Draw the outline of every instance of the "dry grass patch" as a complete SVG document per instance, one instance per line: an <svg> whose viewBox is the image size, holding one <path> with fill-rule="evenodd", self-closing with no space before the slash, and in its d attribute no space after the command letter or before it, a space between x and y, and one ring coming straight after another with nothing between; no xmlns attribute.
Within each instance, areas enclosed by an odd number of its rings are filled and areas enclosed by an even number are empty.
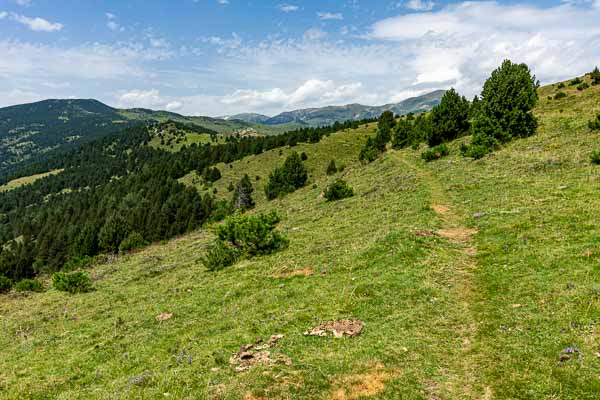
<svg viewBox="0 0 600 400"><path fill-rule="evenodd" d="M384 392L386 382L395 376L385 369L384 365L378 364L370 371L362 374L350 375L345 375L333 385L335 388L331 395L332 400L349 400L375 396Z"/></svg>

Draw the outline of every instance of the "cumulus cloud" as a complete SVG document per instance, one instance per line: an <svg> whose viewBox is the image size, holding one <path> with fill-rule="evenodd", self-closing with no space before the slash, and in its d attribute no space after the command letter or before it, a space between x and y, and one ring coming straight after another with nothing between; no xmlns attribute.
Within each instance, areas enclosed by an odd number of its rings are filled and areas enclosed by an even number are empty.
<svg viewBox="0 0 600 400"><path fill-rule="evenodd" d="M62 30L64 26L60 23L54 23L42 18L38 17L33 18L19 14L15 13L0 12L0 19L4 19L6 18L21 24L33 31L40 32L54 32Z"/></svg>
<svg viewBox="0 0 600 400"><path fill-rule="evenodd" d="M169 97L162 96L159 90L155 89L150 89L148 90L135 90L122 92L117 95L117 106L123 108L140 108L161 109L169 111L178 111L185 105L182 101Z"/></svg>
<svg viewBox="0 0 600 400"><path fill-rule="evenodd" d="M287 92L279 88L275 88L263 91L255 90L237 90L231 94L223 97L220 101L227 105L232 105L264 109L268 109L272 107L279 108L297 108L299 107L338 104L345 104L355 99L362 86L360 82L348 83L350 84L337 85L331 80L310 79L305 82L293 90Z"/></svg>

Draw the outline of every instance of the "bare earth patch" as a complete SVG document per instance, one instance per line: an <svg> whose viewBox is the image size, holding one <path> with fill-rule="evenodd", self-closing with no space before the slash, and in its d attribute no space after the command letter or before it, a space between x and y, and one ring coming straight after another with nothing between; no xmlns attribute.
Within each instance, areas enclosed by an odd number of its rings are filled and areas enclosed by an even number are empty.
<svg viewBox="0 0 600 400"><path fill-rule="evenodd" d="M334 400L350 400L375 396L382 393L385 389L385 382L392 378L392 374L386 372L383 366L379 365L371 371L363 374L345 376L335 384L336 389L332 393L331 398Z"/></svg>
<svg viewBox="0 0 600 400"><path fill-rule="evenodd" d="M478 230L469 228L461 227L457 227L455 228L451 228L443 229L436 231L436 235L443 237L452 241L463 243L469 241L472 237L478 233Z"/></svg>
<svg viewBox="0 0 600 400"><path fill-rule="evenodd" d="M281 279L290 278L300 276L304 276L306 277L314 275L314 271L312 268L308 267L309 268L305 268L288 272L283 272L273 275L274 278Z"/></svg>
<svg viewBox="0 0 600 400"><path fill-rule="evenodd" d="M330 334L337 338L342 338L343 336L354 337L359 335L362 331L364 327L364 323L362 321L355 319L348 319L346 320L332 321L312 328L304 333L305 336L317 336L322 337L327 336Z"/></svg>
<svg viewBox="0 0 600 400"><path fill-rule="evenodd" d="M245 372L254 366L259 364L266 365L272 365L277 363L281 363L287 365L292 365L292 360L288 357L280 354L272 357L269 351L266 350L276 345L283 337L283 335L273 335L266 344L262 344L262 338L257 339L255 343L242 346L239 351L232 355L229 360L230 365L235 366L235 372Z"/></svg>
<svg viewBox="0 0 600 400"><path fill-rule="evenodd" d="M447 213L450 209L448 206L442 205L432 205L432 208L436 214L441 215L443 215Z"/></svg>

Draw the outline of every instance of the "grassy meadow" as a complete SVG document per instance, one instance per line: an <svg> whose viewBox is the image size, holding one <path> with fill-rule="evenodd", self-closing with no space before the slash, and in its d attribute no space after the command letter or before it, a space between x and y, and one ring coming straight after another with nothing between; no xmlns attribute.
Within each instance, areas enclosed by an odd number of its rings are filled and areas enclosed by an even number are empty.
<svg viewBox="0 0 600 400"><path fill-rule="evenodd" d="M477 162L458 155L464 137L451 144L451 156L428 164L420 159L422 149L389 150L375 162L363 166L357 156L367 137L376 133L374 124L331 135L319 143L274 150L219 167L223 178L207 187L198 176L188 175L181 181L228 200L228 186L248 172L255 187L256 212L277 211L282 218L279 228L290 240L289 248L281 252L244 261L218 272L207 272L198 260L213 237L213 226L127 255L103 258L91 270L95 291L72 296L51 289L39 294L12 293L0 297L0 398L15 399L389 399L597 399L600 392L600 167L591 165L588 154L600 147L600 134L587 129L587 121L600 111L600 85L581 91L567 86L567 99L547 100L558 91L556 85L540 88L540 102L535 111L540 123L536 136L516 141ZM309 181L306 187L281 199L267 203L263 190L269 174L291 151L306 152ZM242 346L279 333L285 336L269 350L274 361L239 374L228 361ZM326 321L357 318L366 324L357 338L304 337L303 332ZM355 196L338 202L325 202L322 190L336 178L343 178L354 188ZM324 173L331 158L346 168L333 177ZM173 314L168 320L156 320L161 313Z"/></svg>

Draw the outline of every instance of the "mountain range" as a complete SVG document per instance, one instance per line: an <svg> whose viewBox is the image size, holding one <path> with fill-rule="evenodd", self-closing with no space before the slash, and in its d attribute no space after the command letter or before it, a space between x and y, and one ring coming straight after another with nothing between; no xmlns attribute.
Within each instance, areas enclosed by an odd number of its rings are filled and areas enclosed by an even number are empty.
<svg viewBox="0 0 600 400"><path fill-rule="evenodd" d="M390 110L397 114L426 111L438 104L444 92L440 90L421 96L408 99L398 103L381 106L367 106L356 104L305 109L285 112L273 117L253 113L240 114L225 118L216 118L201 116L185 116L177 113L139 108L129 109L114 108L93 99L51 99L33 103L0 108L0 175L13 170L26 160L46 157L53 152L75 147L83 143L89 142L141 122L172 120L201 127L210 133L229 134L250 129L266 135L275 134L305 126L322 126L344 121L378 117L383 111Z"/></svg>
<svg viewBox="0 0 600 400"><path fill-rule="evenodd" d="M404 115L411 112L415 113L427 111L440 102L441 98L445 92L444 90L438 90L420 96L409 98L398 103L393 103L380 106L369 106L358 104L350 104L342 106L330 106L318 108L310 108L284 112L275 116L271 117L265 115L253 113L246 113L225 117L228 120L236 120L251 123L257 123L267 125L296 124L314 126L329 125L338 122L352 120L360 120L370 118L376 118L385 111L391 111L398 115Z"/></svg>

